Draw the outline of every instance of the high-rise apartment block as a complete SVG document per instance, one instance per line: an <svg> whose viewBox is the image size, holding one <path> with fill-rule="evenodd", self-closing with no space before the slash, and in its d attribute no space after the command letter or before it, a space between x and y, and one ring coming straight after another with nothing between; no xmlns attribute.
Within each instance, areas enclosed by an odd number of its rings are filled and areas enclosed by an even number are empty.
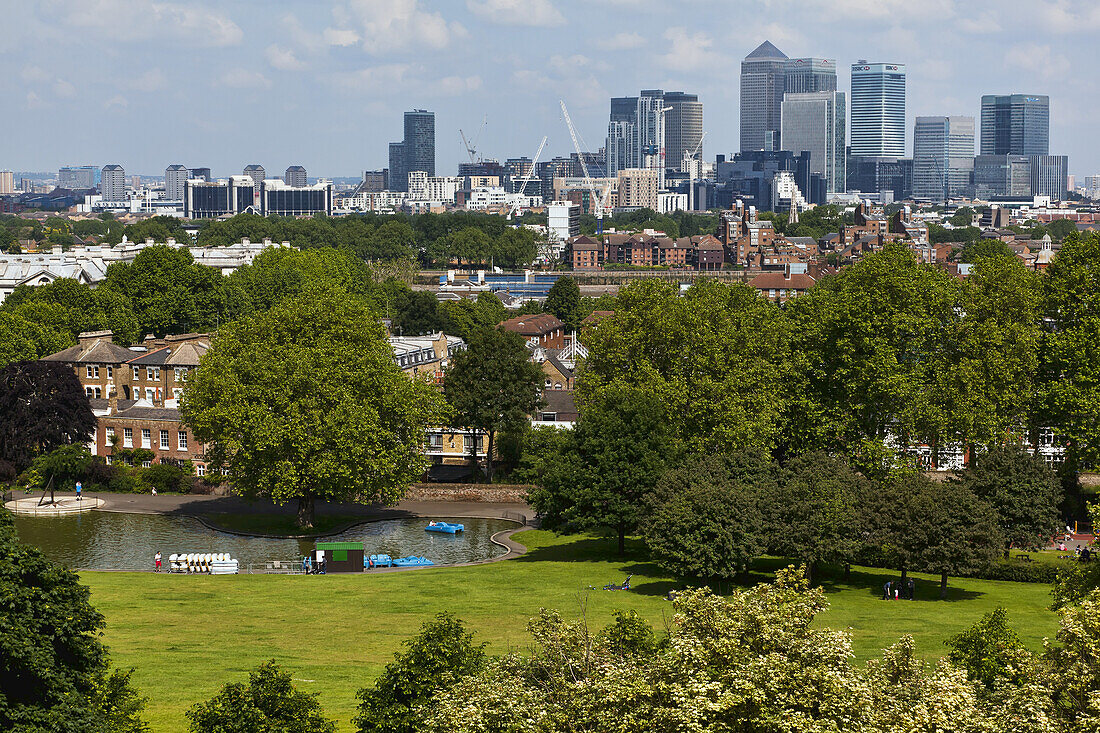
<svg viewBox="0 0 1100 733"><path fill-rule="evenodd" d="M422 110L415 110L404 113L404 138L402 142L389 144L389 186L392 191L408 191L408 173L416 171L423 171L429 176L435 176L435 117L433 112Z"/></svg>
<svg viewBox="0 0 1100 733"><path fill-rule="evenodd" d="M0 194L8 194L15 193L14 173L11 171L0 171Z"/></svg>
<svg viewBox="0 0 1100 733"><path fill-rule="evenodd" d="M850 143L852 155L880 157L904 157L906 145L906 71L903 64L872 63L862 60L851 66L851 132Z"/></svg>
<svg viewBox="0 0 1100 733"><path fill-rule="evenodd" d="M811 172L825 176L827 193L844 193L846 182L846 94L834 90L785 94L782 110L782 137L784 148L797 154L807 150L810 154Z"/></svg>
<svg viewBox="0 0 1100 733"><path fill-rule="evenodd" d="M659 187L663 187L665 170L680 170L685 156L700 151L703 132L703 106L697 95L676 91L650 89L641 91L638 97L612 97L608 134L601 166L603 175L613 177L624 168L650 168L658 171Z"/></svg>
<svg viewBox="0 0 1100 733"><path fill-rule="evenodd" d="M58 187L71 190L87 190L96 188L99 169L94 166L69 166L58 169Z"/></svg>
<svg viewBox="0 0 1100 733"><path fill-rule="evenodd" d="M981 131L980 150L982 155L1034 155L1045 156L1049 154L1049 97L1045 95L1012 94L1008 95L983 95L981 99Z"/></svg>
<svg viewBox="0 0 1100 733"><path fill-rule="evenodd" d="M973 116L921 116L916 118L914 136L913 175L913 195L918 198L925 198L937 201L963 196L969 191L974 165L974 148L975 126Z"/></svg>
<svg viewBox="0 0 1100 733"><path fill-rule="evenodd" d="M259 187L266 177L266 172L264 166L257 164L251 164L244 167L243 171L243 175L251 178L255 187Z"/></svg>
<svg viewBox="0 0 1100 733"><path fill-rule="evenodd" d="M188 168L179 164L175 164L167 167L165 171L165 198L172 201L182 201L184 197L186 182L190 177L190 172Z"/></svg>
<svg viewBox="0 0 1100 733"><path fill-rule="evenodd" d="M785 70L788 57L768 41L764 41L741 62L740 87L740 152L763 151L781 150L781 124L782 104L786 83Z"/></svg>
<svg viewBox="0 0 1100 733"><path fill-rule="evenodd" d="M628 209L634 209L645 208L657 210L658 206L658 192L659 174L658 170L651 168L634 168L619 171L617 176L618 182L618 207Z"/></svg>
<svg viewBox="0 0 1100 733"><path fill-rule="evenodd" d="M307 174L306 169L302 166L294 165L287 168L284 175L284 183L288 186L301 188L307 186Z"/></svg>
<svg viewBox="0 0 1100 733"><path fill-rule="evenodd" d="M110 164L103 167L101 171L100 192L104 201L117 202L126 200L126 181L124 168L116 164Z"/></svg>

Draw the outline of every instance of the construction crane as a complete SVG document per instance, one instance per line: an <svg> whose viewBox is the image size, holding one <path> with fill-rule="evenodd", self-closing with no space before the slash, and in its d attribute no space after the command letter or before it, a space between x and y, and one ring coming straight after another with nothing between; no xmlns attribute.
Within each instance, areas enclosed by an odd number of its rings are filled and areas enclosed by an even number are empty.
<svg viewBox="0 0 1100 733"><path fill-rule="evenodd" d="M686 157L689 162L690 160L688 173L689 177L689 198L688 207L689 211L694 211L694 198L695 162L695 158L699 153L703 140L707 134L704 131L694 150Z"/></svg>
<svg viewBox="0 0 1100 733"><path fill-rule="evenodd" d="M602 224L604 213L604 200L597 191L594 181L590 175L585 156L582 151L577 132L573 124L564 101L560 99L560 105L576 152L581 165L584 179L590 195L590 204L597 221L597 234L602 234Z"/></svg>
<svg viewBox="0 0 1100 733"><path fill-rule="evenodd" d="M476 155L477 149L477 143L487 123L487 115L486 115L477 133L474 137L472 141L468 140L461 127L459 131L466 150L469 156L471 163L477 163Z"/></svg>
<svg viewBox="0 0 1100 733"><path fill-rule="evenodd" d="M548 140L547 136L544 136L532 160L531 168L523 179L518 192L519 195L515 201L512 207L510 207L506 218L509 220L517 213L520 207L520 200L526 196L526 186L530 181L536 169L539 158Z"/></svg>

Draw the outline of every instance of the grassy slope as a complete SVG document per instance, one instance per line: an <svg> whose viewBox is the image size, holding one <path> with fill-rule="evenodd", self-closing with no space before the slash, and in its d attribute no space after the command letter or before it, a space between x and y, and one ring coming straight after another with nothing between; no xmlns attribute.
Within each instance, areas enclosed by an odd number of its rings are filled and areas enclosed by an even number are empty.
<svg viewBox="0 0 1100 733"><path fill-rule="evenodd" d="M320 692L325 711L340 720L341 730L350 730L355 690L369 683L420 624L438 611L448 610L465 619L494 653L527 646L526 621L542 607L555 608L574 618L585 609L590 623L602 626L617 610L633 608L661 628L672 612L662 597L675 584L652 565L630 559L613 561L613 546L604 540L555 537L549 532L527 531L516 537L532 550L519 560L464 568L430 569L385 574L312 576L174 576L143 573L82 573L82 580L92 588L92 601L108 620L106 639L116 665L136 667L135 682L149 699L148 716L155 732L185 730L184 711L193 703L211 696L224 682L241 680L260 661L273 657L293 673L302 689ZM916 635L920 652L930 658L942 654L944 640L1000 604L1011 609L1011 619L1025 641L1035 648L1056 629L1046 586L986 581L953 581L952 601L882 602L880 588L890 575L885 571L857 569L850 584L827 584L832 606L821 622L836 627L852 627L857 656L865 660L906 632ZM635 573L632 592L586 591L587 586L622 580L627 573ZM934 581L921 582L917 596L935 597Z"/></svg>

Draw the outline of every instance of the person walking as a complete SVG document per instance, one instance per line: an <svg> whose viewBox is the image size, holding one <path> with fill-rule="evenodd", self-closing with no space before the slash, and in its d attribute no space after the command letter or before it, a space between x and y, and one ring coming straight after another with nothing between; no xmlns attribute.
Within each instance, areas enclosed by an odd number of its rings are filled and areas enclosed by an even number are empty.
<svg viewBox="0 0 1100 733"><path fill-rule="evenodd" d="M78 481L75 485L76 496L78 501L82 501L82 483Z"/></svg>
<svg viewBox="0 0 1100 733"><path fill-rule="evenodd" d="M154 556L155 566L155 572L160 572L161 568L162 560L162 553L158 550Z"/></svg>
<svg viewBox="0 0 1100 733"><path fill-rule="evenodd" d="M911 576L908 581L908 600L915 600L915 582Z"/></svg>
<svg viewBox="0 0 1100 733"><path fill-rule="evenodd" d="M891 590L891 581L888 580L883 587L883 600L886 600L890 598Z"/></svg>

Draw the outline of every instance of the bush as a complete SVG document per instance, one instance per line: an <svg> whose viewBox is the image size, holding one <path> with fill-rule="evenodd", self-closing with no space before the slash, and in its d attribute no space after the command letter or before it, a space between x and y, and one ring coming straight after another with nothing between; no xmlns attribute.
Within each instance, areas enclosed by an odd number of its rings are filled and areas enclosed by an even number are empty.
<svg viewBox="0 0 1100 733"><path fill-rule="evenodd" d="M162 493L167 492L184 493L190 488L191 466L190 462L184 462L183 466L161 463L154 464L142 471L142 479L144 483Z"/></svg>
<svg viewBox="0 0 1100 733"><path fill-rule="evenodd" d="M120 470L111 480L108 487L111 492L122 493L145 493L145 487L132 470Z"/></svg>
<svg viewBox="0 0 1100 733"><path fill-rule="evenodd" d="M1035 583L1046 583L1053 584L1060 568L1052 564L1040 562L998 561L969 576L982 579Z"/></svg>

